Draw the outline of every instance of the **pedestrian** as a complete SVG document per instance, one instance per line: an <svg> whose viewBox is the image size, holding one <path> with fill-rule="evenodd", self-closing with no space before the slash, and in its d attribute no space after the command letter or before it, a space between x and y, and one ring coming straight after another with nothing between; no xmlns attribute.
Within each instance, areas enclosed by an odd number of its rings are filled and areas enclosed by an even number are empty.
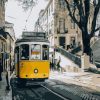
<svg viewBox="0 0 100 100"><path fill-rule="evenodd" d="M52 70L52 62L50 60L50 70Z"/></svg>
<svg viewBox="0 0 100 100"><path fill-rule="evenodd" d="M52 53L52 59L51 64L51 68L54 72L55 69L54 62L54 55Z"/></svg>
<svg viewBox="0 0 100 100"><path fill-rule="evenodd" d="M2 77L1 66L0 67L0 81L2 81Z"/></svg>
<svg viewBox="0 0 100 100"><path fill-rule="evenodd" d="M11 75L13 73L14 69L14 60L12 60L11 63Z"/></svg>
<svg viewBox="0 0 100 100"><path fill-rule="evenodd" d="M60 61L58 61L57 64L57 69L59 72L60 68Z"/></svg>
<svg viewBox="0 0 100 100"><path fill-rule="evenodd" d="M53 72L55 70L53 61L51 65L52 67Z"/></svg>
<svg viewBox="0 0 100 100"><path fill-rule="evenodd" d="M10 89L9 78L8 71L6 71L6 80L7 84L6 89L7 90L9 91Z"/></svg>
<svg viewBox="0 0 100 100"><path fill-rule="evenodd" d="M54 70L54 63L50 61L50 69L53 70Z"/></svg>

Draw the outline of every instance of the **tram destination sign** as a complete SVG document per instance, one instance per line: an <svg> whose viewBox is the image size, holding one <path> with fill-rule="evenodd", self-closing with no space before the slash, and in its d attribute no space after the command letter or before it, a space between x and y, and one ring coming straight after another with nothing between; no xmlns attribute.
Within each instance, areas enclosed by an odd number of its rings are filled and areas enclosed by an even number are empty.
<svg viewBox="0 0 100 100"><path fill-rule="evenodd" d="M43 37L41 38L46 38L46 33L42 32L30 32L26 31L22 33L22 37L24 38L33 37L39 37L37 38L41 37L39 38Z"/></svg>

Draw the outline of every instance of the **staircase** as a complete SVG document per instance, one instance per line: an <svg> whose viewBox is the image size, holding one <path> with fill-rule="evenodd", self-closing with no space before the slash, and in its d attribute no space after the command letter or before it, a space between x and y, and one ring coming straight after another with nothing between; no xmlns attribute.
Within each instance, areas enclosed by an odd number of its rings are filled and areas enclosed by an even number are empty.
<svg viewBox="0 0 100 100"><path fill-rule="evenodd" d="M76 55L73 54L60 47L58 47L56 52L58 52L62 54L63 55L68 58L80 67L81 67L81 58L76 56Z"/></svg>

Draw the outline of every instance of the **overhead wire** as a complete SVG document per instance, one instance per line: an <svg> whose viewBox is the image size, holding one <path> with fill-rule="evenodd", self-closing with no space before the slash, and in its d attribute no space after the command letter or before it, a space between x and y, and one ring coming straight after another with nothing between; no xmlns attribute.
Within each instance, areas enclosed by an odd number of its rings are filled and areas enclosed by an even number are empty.
<svg viewBox="0 0 100 100"><path fill-rule="evenodd" d="M25 30L27 30L27 29L26 25L32 12L33 8L33 5L32 7L26 20L25 27L24 31Z"/></svg>

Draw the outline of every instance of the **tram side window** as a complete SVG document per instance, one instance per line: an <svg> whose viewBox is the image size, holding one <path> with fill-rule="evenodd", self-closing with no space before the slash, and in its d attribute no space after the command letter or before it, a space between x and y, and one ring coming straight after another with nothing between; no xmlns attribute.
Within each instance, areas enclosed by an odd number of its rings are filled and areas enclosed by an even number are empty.
<svg viewBox="0 0 100 100"><path fill-rule="evenodd" d="M15 47L15 53L17 53L18 55L19 51L19 47Z"/></svg>
<svg viewBox="0 0 100 100"><path fill-rule="evenodd" d="M49 46L47 45L43 45L42 48L42 59L44 60L48 60L49 58Z"/></svg>
<svg viewBox="0 0 100 100"><path fill-rule="evenodd" d="M19 59L24 60L29 60L29 45L28 44L24 44L20 46L21 58Z"/></svg>
<svg viewBox="0 0 100 100"><path fill-rule="evenodd" d="M19 59L19 47L15 47L15 59L14 60L16 61L14 61L16 64Z"/></svg>

